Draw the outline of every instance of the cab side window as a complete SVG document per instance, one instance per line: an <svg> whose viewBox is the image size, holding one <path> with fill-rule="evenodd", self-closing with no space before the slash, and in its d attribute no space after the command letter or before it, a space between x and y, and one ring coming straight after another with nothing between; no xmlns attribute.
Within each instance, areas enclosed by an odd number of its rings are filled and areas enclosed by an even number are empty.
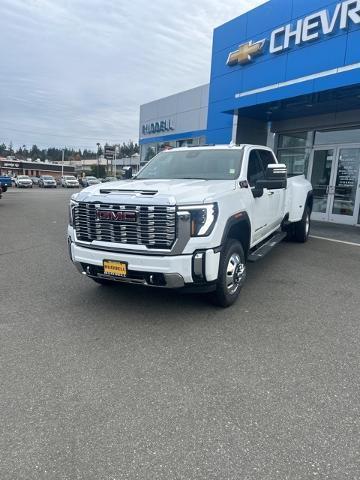
<svg viewBox="0 0 360 480"><path fill-rule="evenodd" d="M259 155L257 150L252 150L249 155L248 174L247 176L250 187L255 187L256 185L257 180L265 179L264 178L264 172L261 159Z"/></svg>
<svg viewBox="0 0 360 480"><path fill-rule="evenodd" d="M272 153L273 152L271 152L267 150L259 150L258 152L260 156L264 172L266 172L268 165L276 163L276 161Z"/></svg>

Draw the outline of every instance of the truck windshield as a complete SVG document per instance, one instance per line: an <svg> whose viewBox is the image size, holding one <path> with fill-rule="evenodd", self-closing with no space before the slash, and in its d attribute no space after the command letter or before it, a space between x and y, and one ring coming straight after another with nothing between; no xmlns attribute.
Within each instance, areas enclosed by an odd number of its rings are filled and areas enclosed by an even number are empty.
<svg viewBox="0 0 360 480"><path fill-rule="evenodd" d="M242 150L238 149L216 149L190 150L161 152L148 163L137 176L136 178L141 180L152 179L192 179L215 180L234 180L239 176L242 162Z"/></svg>

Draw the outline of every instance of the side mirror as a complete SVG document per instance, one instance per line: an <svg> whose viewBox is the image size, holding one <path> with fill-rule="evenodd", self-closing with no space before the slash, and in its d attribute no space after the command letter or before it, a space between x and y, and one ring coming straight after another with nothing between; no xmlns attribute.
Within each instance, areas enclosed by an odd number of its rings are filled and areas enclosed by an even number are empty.
<svg viewBox="0 0 360 480"><path fill-rule="evenodd" d="M257 188L262 187L270 190L285 189L287 186L287 168L285 164L268 164L266 172L265 179L257 182Z"/></svg>

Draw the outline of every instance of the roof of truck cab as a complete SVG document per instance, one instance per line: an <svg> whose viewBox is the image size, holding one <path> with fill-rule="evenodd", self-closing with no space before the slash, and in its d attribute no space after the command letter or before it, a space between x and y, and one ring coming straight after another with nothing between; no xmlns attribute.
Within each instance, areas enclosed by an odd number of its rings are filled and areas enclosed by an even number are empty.
<svg viewBox="0 0 360 480"><path fill-rule="evenodd" d="M218 144L220 145L206 145L192 146L184 147L170 148L166 150L163 150L163 152L183 151L204 150L241 150L247 147L257 148L262 149L271 150L269 147L262 145L247 144L231 145L224 145Z"/></svg>

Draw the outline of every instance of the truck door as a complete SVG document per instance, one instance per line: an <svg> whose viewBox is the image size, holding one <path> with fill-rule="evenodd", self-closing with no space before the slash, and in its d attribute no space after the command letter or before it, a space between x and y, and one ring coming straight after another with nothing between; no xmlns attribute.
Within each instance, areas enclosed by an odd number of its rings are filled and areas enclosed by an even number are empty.
<svg viewBox="0 0 360 480"><path fill-rule="evenodd" d="M264 195L268 197L269 205L269 231L276 229L281 223L284 217L285 201L286 189L264 189ZM265 174L268 165L271 164L278 163L275 158L273 154L270 150L260 150L259 148L258 153L260 156L264 173Z"/></svg>
<svg viewBox="0 0 360 480"><path fill-rule="evenodd" d="M251 189L251 193L250 212L249 210L252 229L252 235L251 244L256 243L267 236L269 229L269 217L270 213L269 204L269 196L266 189L261 197L254 197L254 193L256 186L256 182L265 178L265 176L262 161L257 149L252 149L249 153L247 178Z"/></svg>

